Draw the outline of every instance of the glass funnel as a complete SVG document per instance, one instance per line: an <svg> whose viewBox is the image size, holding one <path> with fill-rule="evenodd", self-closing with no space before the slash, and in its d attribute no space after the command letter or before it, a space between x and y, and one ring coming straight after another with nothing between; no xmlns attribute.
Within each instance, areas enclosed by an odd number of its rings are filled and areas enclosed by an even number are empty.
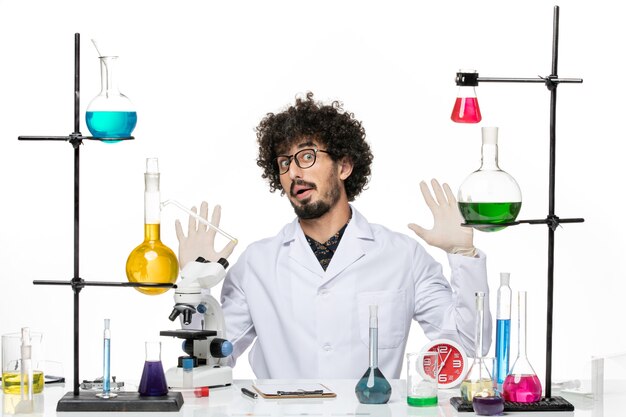
<svg viewBox="0 0 626 417"><path fill-rule="evenodd" d="M505 400L526 403L536 402L541 400L542 388L541 383L530 363L527 357L526 351L527 347L526 339L527 333L526 318L526 292L521 290L518 294L518 317L518 355L509 374L506 378L503 385L503 395Z"/></svg>
<svg viewBox="0 0 626 417"><path fill-rule="evenodd" d="M145 214L144 221L144 241L131 252L126 262L126 274L129 282L148 283L175 283L179 267L177 258L173 251L161 242L160 237L160 192L159 187L160 177L157 158L148 158L146 164L144 203ZM158 288L136 287L137 290L145 294L154 295L166 292L169 288Z"/></svg>
<svg viewBox="0 0 626 417"><path fill-rule="evenodd" d="M360 403L365 404L386 404L389 400L392 390L390 384L378 367L378 334L377 305L369 305L370 312L369 333L369 367L365 373L358 382L355 388L356 395Z"/></svg>
<svg viewBox="0 0 626 417"><path fill-rule="evenodd" d="M479 123L482 119L480 110L476 94L475 88L478 84L478 73L474 70L460 70L457 74L456 81L459 88L451 116L451 120L457 123Z"/></svg>
<svg viewBox="0 0 626 417"><path fill-rule="evenodd" d="M458 202L460 211L466 222L477 230L489 232L501 230L505 227L494 226L494 224L514 222L520 211L522 203L521 190L513 177L498 167L498 148L497 144L498 134L498 127L482 127L482 161L479 169L468 176L462 184L458 192Z"/></svg>
<svg viewBox="0 0 626 417"><path fill-rule="evenodd" d="M489 397L495 396L495 392L492 377L486 365L483 353L483 339L484 317L484 304L485 292L476 292L476 313L475 350L473 362L460 387L461 395L465 401L472 402L474 396Z"/></svg>
<svg viewBox="0 0 626 417"><path fill-rule="evenodd" d="M101 77L101 92L89 103L86 113L86 123L89 130L94 138L104 139L110 142L119 142L114 138L129 138L137 123L137 115L134 107L130 100L119 91L115 74L118 56L100 56Z"/></svg>

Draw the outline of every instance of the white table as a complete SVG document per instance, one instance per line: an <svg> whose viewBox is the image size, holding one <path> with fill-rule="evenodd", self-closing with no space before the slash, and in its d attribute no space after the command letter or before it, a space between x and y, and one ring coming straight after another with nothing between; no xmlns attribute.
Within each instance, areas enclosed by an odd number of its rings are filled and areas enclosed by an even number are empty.
<svg viewBox="0 0 626 417"><path fill-rule="evenodd" d="M207 417L279 416L283 417L298 416L330 416L334 417L349 416L377 417L381 416L462 416L473 417L475 413L459 413L449 404L449 397L460 395L458 390L439 390L439 405L435 407L409 407L406 403L406 384L404 380L392 380L392 395L389 403L384 405L365 405L359 404L354 392L355 380L306 381L323 383L337 393L337 397L328 399L284 399L280 400L252 399L242 394L240 388L245 387L250 388L253 381L247 380L238 380L231 387L212 389L208 398L185 398L185 403L179 412L148 413L122 413L128 417L166 416ZM626 391L620 390L607 390L601 400L597 401L575 394L560 394L575 406L575 412L543 413L510 413L507 415L540 417L551 416L566 417L575 416L608 417L625 415L622 405L626 400ZM88 415L92 417L110 417L121 413L92 412L88 413L72 413L56 412L56 403L66 392L71 391L71 384L52 386L46 386L43 393L35 396L35 412L30 414L16 414L16 416L71 416ZM0 394L3 405L3 416L14 415L14 396ZM273 383L289 383L294 381L274 380Z"/></svg>

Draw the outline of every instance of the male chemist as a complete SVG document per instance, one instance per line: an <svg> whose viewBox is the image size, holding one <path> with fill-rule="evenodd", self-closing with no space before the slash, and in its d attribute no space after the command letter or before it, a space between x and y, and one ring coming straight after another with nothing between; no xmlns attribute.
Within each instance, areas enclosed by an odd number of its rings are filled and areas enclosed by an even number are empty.
<svg viewBox="0 0 626 417"><path fill-rule="evenodd" d="M232 364L254 342L248 358L257 378L340 378L353 379L361 377L368 363L369 305L377 304L379 329L378 346L379 367L387 378L399 378L412 319L416 320L430 339L447 338L459 342L469 354L473 354L475 327L475 291L488 292L485 255L473 247L473 229L463 227L456 201L448 185L432 181L435 199L424 182L419 185L434 218L434 229L426 230L414 224L408 226L424 241L447 252L451 270L450 284L443 275L441 267L418 242L406 235L372 224L351 204L367 184L373 157L361 124L337 102L327 105L315 101L311 92L284 111L267 115L256 129L259 148L258 163L272 192L279 190L287 197L297 216L276 235L250 244L229 271L223 284L221 299L228 339L233 343ZM200 256L212 261L232 251L232 245L217 255L213 247L214 233L198 225L190 218L189 234L185 236L178 221L176 225L182 267ZM486 302L484 345L487 351L491 340L491 316ZM212 217L213 224L218 224L220 215L218 206ZM203 203L200 215L207 216L207 205Z"/></svg>

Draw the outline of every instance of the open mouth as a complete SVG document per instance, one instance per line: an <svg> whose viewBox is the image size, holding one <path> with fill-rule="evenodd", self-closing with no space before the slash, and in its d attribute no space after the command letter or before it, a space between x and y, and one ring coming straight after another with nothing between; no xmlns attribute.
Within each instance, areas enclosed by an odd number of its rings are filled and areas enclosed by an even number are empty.
<svg viewBox="0 0 626 417"><path fill-rule="evenodd" d="M301 200L308 197L312 192L316 188L314 184L305 183L299 182L294 182L291 186L290 194L297 199Z"/></svg>

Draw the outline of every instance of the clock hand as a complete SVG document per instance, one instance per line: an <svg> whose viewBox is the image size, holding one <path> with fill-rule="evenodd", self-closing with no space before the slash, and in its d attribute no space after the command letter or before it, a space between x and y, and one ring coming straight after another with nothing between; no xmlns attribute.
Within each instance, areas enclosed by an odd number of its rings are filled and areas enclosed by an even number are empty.
<svg viewBox="0 0 626 417"><path fill-rule="evenodd" d="M448 358L452 352L452 350L449 350L449 351L445 358L438 368L437 372L440 373L441 370L445 364Z"/></svg>

